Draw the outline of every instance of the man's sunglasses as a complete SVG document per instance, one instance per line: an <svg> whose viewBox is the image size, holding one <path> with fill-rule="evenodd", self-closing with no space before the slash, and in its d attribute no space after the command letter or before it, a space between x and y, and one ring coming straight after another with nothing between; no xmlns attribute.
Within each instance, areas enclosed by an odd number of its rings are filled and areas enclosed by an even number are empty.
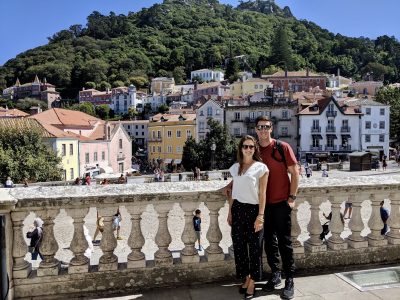
<svg viewBox="0 0 400 300"><path fill-rule="evenodd" d="M255 127L258 129L256 130L264 130L262 129L266 130L269 130L271 127L271 125L259 125Z"/></svg>
<svg viewBox="0 0 400 300"><path fill-rule="evenodd" d="M243 144L242 147L244 149L251 149L251 150L255 148L255 147L256 146L252 145Z"/></svg>

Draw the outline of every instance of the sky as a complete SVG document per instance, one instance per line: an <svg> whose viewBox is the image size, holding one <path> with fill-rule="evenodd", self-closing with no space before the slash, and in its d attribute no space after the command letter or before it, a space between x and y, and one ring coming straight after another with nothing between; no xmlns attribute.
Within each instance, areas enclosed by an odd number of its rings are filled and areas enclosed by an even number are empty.
<svg viewBox="0 0 400 300"><path fill-rule="evenodd" d="M13 58L18 54L27 50L47 43L47 38L57 32L74 24L86 25L86 17L92 12L96 10L103 14L108 15L110 11L120 14L126 14L130 12L136 12L145 7L147 8L156 3L163 2L159 0L46 0L0 0L0 9L2 13L0 19L0 67L8 60ZM346 36L357 37L362 36L374 39L379 36L384 35L394 36L400 41L399 0L383 0L379 1L367 0L336 0L332 1L322 0L274 0L280 7L289 6L294 16L298 19L306 19L334 33L339 33ZM218 0L222 3L236 6L239 1L235 0Z"/></svg>

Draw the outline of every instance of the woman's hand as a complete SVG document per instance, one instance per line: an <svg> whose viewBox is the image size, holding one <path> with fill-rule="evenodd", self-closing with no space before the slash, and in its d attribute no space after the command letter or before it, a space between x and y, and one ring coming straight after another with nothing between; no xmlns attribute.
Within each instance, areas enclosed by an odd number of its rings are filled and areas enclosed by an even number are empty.
<svg viewBox="0 0 400 300"><path fill-rule="evenodd" d="M254 221L254 226L255 232L256 232L260 231L263 227L264 222L262 221L257 217L255 223Z"/></svg>
<svg viewBox="0 0 400 300"><path fill-rule="evenodd" d="M232 215L230 211L231 210L229 210L227 218L227 222L229 226L232 226Z"/></svg>

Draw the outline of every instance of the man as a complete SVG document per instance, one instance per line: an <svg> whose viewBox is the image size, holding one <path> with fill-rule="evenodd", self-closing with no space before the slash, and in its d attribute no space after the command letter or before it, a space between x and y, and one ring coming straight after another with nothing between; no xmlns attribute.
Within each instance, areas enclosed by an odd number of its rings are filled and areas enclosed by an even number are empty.
<svg viewBox="0 0 400 300"><path fill-rule="evenodd" d="M293 151L288 143L281 141L279 147L275 139L270 138L273 128L271 120L265 116L259 116L256 121L256 131L260 148L261 158L268 168L270 173L266 194L266 201L264 231L264 244L268 262L272 272L271 276L267 283L264 285L263 290L269 292L273 291L281 282L281 275L279 259L279 253L282 259L282 265L286 279L284 288L281 297L284 299L292 299L294 296L294 285L293 278L295 269L291 239L291 211L294 207L299 183L299 175L297 161ZM280 156L282 151L284 157ZM288 172L291 175L289 179Z"/></svg>

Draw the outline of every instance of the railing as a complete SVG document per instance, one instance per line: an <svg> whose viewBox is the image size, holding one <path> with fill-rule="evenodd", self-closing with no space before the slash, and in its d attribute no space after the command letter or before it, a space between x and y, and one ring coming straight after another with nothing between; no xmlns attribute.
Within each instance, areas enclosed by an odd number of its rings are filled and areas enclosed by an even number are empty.
<svg viewBox="0 0 400 300"><path fill-rule="evenodd" d="M57 299L78 296L120 293L160 286L198 282L205 282L230 277L234 274L234 268L229 227L226 223L227 209L226 198L217 190L226 185L227 181L216 181L203 182L153 183L139 185L46 187L0 189L0 209L9 221L7 250L12 251L12 263L8 264L14 298L50 298ZM306 186L300 188L295 207L292 211L292 228L291 237L298 269L327 268L360 264L397 262L400 257L400 175L388 177L383 176L364 178L320 178L308 181ZM27 256L26 231L34 215L42 217L44 224L41 251L44 258L34 271ZM97 246L89 259L85 253L89 245L85 237L85 226L91 234L96 226L96 209L104 219L104 227L99 250ZM193 211L200 207L202 211L202 227L206 235L201 239L205 250L200 252L195 248L196 238L192 223ZM380 233L383 225L380 215L380 203L383 199L390 212L388 223L391 231L385 236ZM320 239L322 211L328 214L331 209L332 217L329 228L331 232L326 241ZM123 216L122 230L123 240L117 242L112 224L118 206ZM346 201L351 202L353 207L350 222L341 220L340 211Z"/></svg>
<svg viewBox="0 0 400 300"><path fill-rule="evenodd" d="M347 145L349 146L339 146L339 151L351 151L351 145Z"/></svg>
<svg viewBox="0 0 400 300"><path fill-rule="evenodd" d="M337 145L329 146L325 145L325 151L336 151L337 147Z"/></svg>
<svg viewBox="0 0 400 300"><path fill-rule="evenodd" d="M336 132L336 127L332 126L327 126L326 128L326 132Z"/></svg>
<svg viewBox="0 0 400 300"><path fill-rule="evenodd" d="M320 133L321 131L321 126L314 126L312 127L311 128L311 132L314 133Z"/></svg>
<svg viewBox="0 0 400 300"><path fill-rule="evenodd" d="M349 127L341 127L341 132L344 133L349 133L351 130L351 128Z"/></svg>
<svg viewBox="0 0 400 300"><path fill-rule="evenodd" d="M237 122L244 122L244 120L242 119L232 119L231 121L232 123Z"/></svg>
<svg viewBox="0 0 400 300"><path fill-rule="evenodd" d="M322 151L322 145L318 146L310 146L310 151Z"/></svg>
<svg viewBox="0 0 400 300"><path fill-rule="evenodd" d="M336 117L337 115L337 111L328 111L330 110L326 111L326 116L329 117Z"/></svg>

